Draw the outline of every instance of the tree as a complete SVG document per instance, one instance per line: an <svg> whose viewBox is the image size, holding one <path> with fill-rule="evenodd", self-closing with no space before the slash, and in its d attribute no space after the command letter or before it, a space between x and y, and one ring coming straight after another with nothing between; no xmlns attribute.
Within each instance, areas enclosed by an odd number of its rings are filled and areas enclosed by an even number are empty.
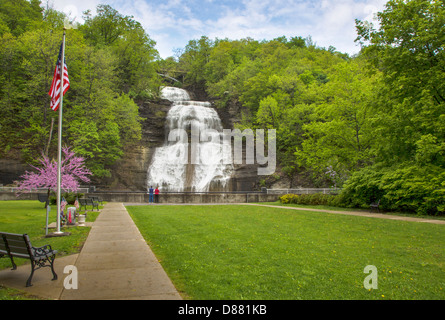
<svg viewBox="0 0 445 320"><path fill-rule="evenodd" d="M41 167L32 166L37 172L31 172L27 171L20 177L24 180L17 182L17 193L30 192L38 188L46 188L55 192L57 191L57 176L58 166L57 161L48 159L50 158L43 154L42 157L39 161L41 163ZM75 152L71 151L69 147L64 147L62 150L64 157L62 158L61 171L61 189L71 192L76 192L80 186L79 181L87 183L91 180L87 177L92 173L84 166L84 159L75 155Z"/></svg>
<svg viewBox="0 0 445 320"><path fill-rule="evenodd" d="M315 107L312 121L304 125L305 139L296 154L299 163L321 174L327 174L331 178L332 172L336 172L336 179L340 176L346 177L352 172L372 163L371 150L374 139L372 123L373 116L370 110L373 100L373 93L378 83L378 75L372 77L365 72L361 61L355 59L354 61L337 65L334 73L327 84L319 91L324 100ZM337 184L341 181L335 181Z"/></svg>
<svg viewBox="0 0 445 320"><path fill-rule="evenodd" d="M154 81L157 76L153 64L154 61L160 57L155 47L156 42L149 37L140 23L134 20L132 16L125 16L120 13L109 5L97 5L97 15L93 17L89 11L84 12L85 24L79 27L81 31L84 35L86 40L93 46L97 48L110 48L116 60L115 70L117 77L117 84L119 93L123 92L127 94L131 92L136 96L147 89L154 91L155 87L159 86L159 81Z"/></svg>
<svg viewBox="0 0 445 320"><path fill-rule="evenodd" d="M207 63L209 62L211 49L214 45L213 41L206 36L202 36L199 40L190 40L185 48L185 51L182 55L179 62L181 68L187 71L185 78L186 84L191 84L196 85L199 87L204 87L205 77L205 73L203 72Z"/></svg>
<svg viewBox="0 0 445 320"><path fill-rule="evenodd" d="M380 100L375 106L374 111L379 118L379 161L385 161L389 165L403 161L413 161L421 150L423 150L426 142L443 155L429 158L436 160L434 164L444 166L445 138L444 113L445 99L445 5L443 1L409 0L411 1L391 0L386 5L385 10L377 14L379 21L379 30L375 29L369 22L357 21L358 40L365 46L363 52L373 66L381 70L383 75L384 85L376 93Z"/></svg>
<svg viewBox="0 0 445 320"><path fill-rule="evenodd" d="M40 0L33 0L29 1L23 0L2 0L0 3L0 36L1 34L2 25L4 31L11 32L15 36L17 36L28 30L30 30L40 24L42 20L42 12L43 10L40 6Z"/></svg>
<svg viewBox="0 0 445 320"><path fill-rule="evenodd" d="M130 16L124 16L109 5L99 4L96 9L97 15L93 18L89 9L84 14L85 24L81 28L85 35L85 38L91 41L95 45L109 45L116 41L133 21Z"/></svg>
<svg viewBox="0 0 445 320"><path fill-rule="evenodd" d="M365 46L361 54L370 62L370 69L380 69L382 76L382 81L375 91L376 100L370 109L373 114L373 126L374 144L373 148L374 164L354 173L345 185L341 196L352 205L363 206L380 197L384 207L395 210L413 211L419 214L432 214L443 213L445 209L444 197L445 175L445 47L445 1L405 0L389 0L383 12L378 13L379 29L375 29L369 22L357 21L358 41Z"/></svg>

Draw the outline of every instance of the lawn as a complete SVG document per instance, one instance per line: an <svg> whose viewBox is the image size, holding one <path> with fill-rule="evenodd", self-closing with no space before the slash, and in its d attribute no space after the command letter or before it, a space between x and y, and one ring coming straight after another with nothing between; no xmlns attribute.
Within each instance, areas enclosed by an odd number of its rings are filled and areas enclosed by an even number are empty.
<svg viewBox="0 0 445 320"><path fill-rule="evenodd" d="M387 214L404 217L408 217L423 218L431 220L445 220L445 215L439 215L435 216L429 215L418 215L411 213L407 212L391 211L386 211L382 210L378 211L369 209L354 208L336 207L324 205L309 205L289 203L285 204L278 200L274 202L260 202L256 204L265 205L271 205L276 206L291 207L309 209L316 209L336 211L346 211L346 212L350 211L368 213L376 213Z"/></svg>
<svg viewBox="0 0 445 320"><path fill-rule="evenodd" d="M71 232L70 236L45 238L46 210L43 204L38 201L24 200L26 201L0 201L0 231L14 233L26 233L29 235L32 245L36 247L48 244L54 249L58 251L57 257L77 253L79 252L88 235L90 227L82 227L60 228L64 232ZM0 300L5 299L9 296L14 298L15 294L10 294L11 290L0 287ZM0 259L0 270L12 267L10 259L8 257ZM98 215L97 211L89 211L87 215L87 221L94 221ZM49 223L56 221L56 206L51 207ZM28 259L13 258L18 266L29 262ZM54 230L49 229L49 234Z"/></svg>
<svg viewBox="0 0 445 320"><path fill-rule="evenodd" d="M134 221L178 289L189 299L390 299L445 299L445 226L422 223L389 220L315 212L297 211L275 208L236 205L220 206L159 206L131 206L127 208ZM367 265L374 265L377 269L378 289L364 289L364 280L369 274L363 273Z"/></svg>

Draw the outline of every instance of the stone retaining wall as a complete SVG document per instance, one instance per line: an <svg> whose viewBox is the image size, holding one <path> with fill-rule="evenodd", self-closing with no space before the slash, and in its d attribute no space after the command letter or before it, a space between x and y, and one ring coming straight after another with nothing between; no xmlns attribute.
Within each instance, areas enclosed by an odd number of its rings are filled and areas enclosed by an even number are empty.
<svg viewBox="0 0 445 320"><path fill-rule="evenodd" d="M161 194L159 198L159 203L238 203L261 202L272 202L277 200L280 195L276 194L256 193L170 193L168 194ZM106 193L96 192L90 194L88 193L84 196L96 196L104 201L111 202L138 203L148 203L149 199L149 195L141 192L123 193ZM22 194L18 197L16 197L15 193L5 192L0 192L0 200L37 200L37 193L27 193Z"/></svg>

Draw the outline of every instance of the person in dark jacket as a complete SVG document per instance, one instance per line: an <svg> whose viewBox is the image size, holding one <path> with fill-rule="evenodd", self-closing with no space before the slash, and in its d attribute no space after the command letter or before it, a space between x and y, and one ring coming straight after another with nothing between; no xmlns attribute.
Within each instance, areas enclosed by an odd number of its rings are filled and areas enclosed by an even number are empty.
<svg viewBox="0 0 445 320"><path fill-rule="evenodd" d="M149 190L148 194L149 192L149 203L151 204L153 203L154 191L153 187L151 186L150 186Z"/></svg>

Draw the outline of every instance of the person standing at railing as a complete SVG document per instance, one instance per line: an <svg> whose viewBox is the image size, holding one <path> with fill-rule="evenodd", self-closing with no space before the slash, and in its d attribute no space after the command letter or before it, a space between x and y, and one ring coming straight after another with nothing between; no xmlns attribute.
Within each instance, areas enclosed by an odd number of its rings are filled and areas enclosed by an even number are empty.
<svg viewBox="0 0 445 320"><path fill-rule="evenodd" d="M149 192L149 203L151 204L153 203L154 191L153 187L151 186L150 186L149 190L148 194Z"/></svg>
<svg viewBox="0 0 445 320"><path fill-rule="evenodd" d="M160 192L157 186L154 192L155 196L155 203L159 203L159 194Z"/></svg>

